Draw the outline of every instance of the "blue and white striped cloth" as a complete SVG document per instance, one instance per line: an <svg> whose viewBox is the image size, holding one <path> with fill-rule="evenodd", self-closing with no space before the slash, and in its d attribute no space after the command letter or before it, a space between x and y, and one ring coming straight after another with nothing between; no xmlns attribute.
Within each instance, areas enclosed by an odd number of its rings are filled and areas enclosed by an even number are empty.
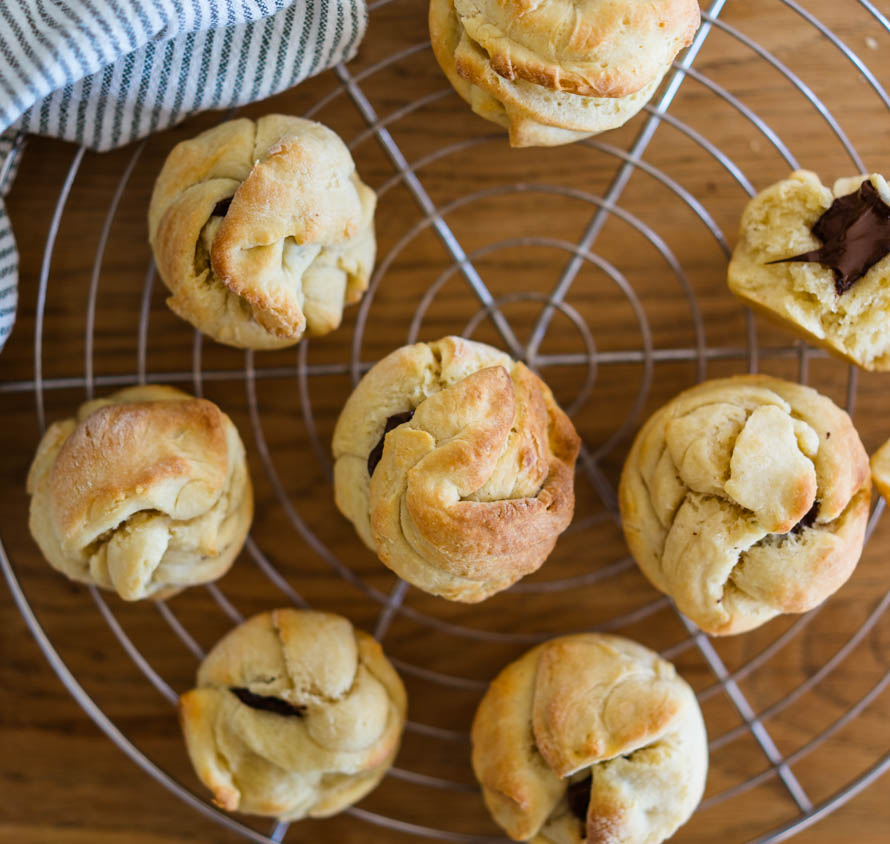
<svg viewBox="0 0 890 844"><path fill-rule="evenodd" d="M0 0L0 174L14 133L26 131L82 143L97 150L110 149L176 123L195 111L235 106L269 96L353 56L368 24L365 0ZM17 295L17 252L0 194L0 349L11 329Z"/></svg>
<svg viewBox="0 0 890 844"><path fill-rule="evenodd" d="M15 316L18 298L17 281L18 256L9 220L4 210L3 197L14 176L12 171L15 162L11 159L6 167L4 165L13 147L14 133L0 134L0 351L11 331Z"/></svg>

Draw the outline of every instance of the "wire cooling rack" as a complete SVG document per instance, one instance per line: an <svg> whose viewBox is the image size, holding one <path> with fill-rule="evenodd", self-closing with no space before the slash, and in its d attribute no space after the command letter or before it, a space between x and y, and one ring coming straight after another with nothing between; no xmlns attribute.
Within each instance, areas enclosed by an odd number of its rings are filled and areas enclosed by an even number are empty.
<svg viewBox="0 0 890 844"><path fill-rule="evenodd" d="M281 354L245 354L241 360L170 320L150 261L110 264L119 225L141 231L127 216L143 210L154 174L172 142L195 132L195 123L120 153L117 185L109 184L92 269L69 282L84 305L83 372L58 374L56 343L47 321L71 303L54 275L67 219L96 213L74 199L91 155L77 149L60 187L40 266L34 321L32 378L0 381L0 394L33 396L37 432L89 396L136 382L171 382L216 399L239 422L259 485L257 519L241 560L223 581L150 606L129 607L94 589L82 590L83 613L92 605L145 681L134 692L175 705L200 659L219 633L260 608L289 603L345 612L380 639L408 684L411 708L402 755L379 790L337 820L267 824L217 811L191 776L181 748L150 754L106 713L115 707L66 666L63 641L46 633L39 618L42 593L26 584L43 565L32 550L15 555L0 543L0 561L18 607L53 668L82 708L137 765L194 809L253 842L389 840L504 841L485 815L467 765L469 720L488 677L532 643L574 629L622 631L658 649L692 681L704 708L710 736L711 772L706 800L676 840L781 841L809 827L873 783L890 768L890 730L874 709L890 680L885 660L860 668L863 650L879 650L890 593L880 581L848 586L822 608L731 640L711 640L644 584L622 546L616 525L615 478L629 437L644 414L679 388L718 373L770 369L833 392L856 414L863 375L757 322L726 294L721 275L730 249L724 229L734 226L746 197L798 165L793 142L816 135L835 175L869 171L852 140L808 78L813 60L868 101L872 119L890 114L888 93L855 50L809 9L790 0L753 3L716 0L703 9L703 26L647 109L626 129L564 149L507 153L503 136L474 118L440 77L423 36L424 3L403 0L371 3L370 46L384 27L404 27L403 43L382 56L367 55L304 86L303 112L338 128L377 191L381 251L369 291L338 333ZM399 324L403 343L457 332L496 342L545 374L584 436L575 522L542 572L478 608L451 606L411 590L370 559L333 509L328 441L342 398L373 361L397 344L379 334ZM850 0L846 13L860 15L867 49L890 50L890 21L873 3ZM854 767L825 782L833 740L867 721ZM96 329L105 318L129 323L135 364ZM473 231L494 209L526 221L500 238ZM781 99L747 104L760 72L780 76ZM747 34L756 14L785 32L777 41ZM655 283L639 267L637 249L649 249L661 270ZM168 353L185 336L190 366L168 366ZM883 501L875 502L867 537L882 529ZM882 429L860 410L855 421L878 436ZM466 167L474 171L455 194L447 187ZM545 222L552 210L571 237L562 236ZM786 133L785 106L805 121ZM543 179L504 177L501 165L513 176L542 167ZM271 106L297 111L287 94ZM294 397L295 408L278 404L282 392ZM706 107L712 116L702 126L694 116ZM112 639L102 658L121 656ZM871 572L868 547L859 571ZM170 741L179 741L171 712ZM398 99L409 79L412 97ZM847 668L855 656L857 683ZM405 281L426 274L417 288Z"/></svg>

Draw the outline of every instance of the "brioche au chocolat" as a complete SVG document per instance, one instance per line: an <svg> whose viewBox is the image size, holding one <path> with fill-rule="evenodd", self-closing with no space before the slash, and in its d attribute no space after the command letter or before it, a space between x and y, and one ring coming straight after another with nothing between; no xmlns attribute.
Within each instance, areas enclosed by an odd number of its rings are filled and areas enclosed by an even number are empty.
<svg viewBox="0 0 890 844"><path fill-rule="evenodd" d="M835 277L835 288L838 295L845 293L877 263L890 253L890 208L883 200L871 181L865 180L857 192L837 198L815 223L811 231L823 244L821 248L795 256L768 263L799 262L817 262L831 269Z"/></svg>

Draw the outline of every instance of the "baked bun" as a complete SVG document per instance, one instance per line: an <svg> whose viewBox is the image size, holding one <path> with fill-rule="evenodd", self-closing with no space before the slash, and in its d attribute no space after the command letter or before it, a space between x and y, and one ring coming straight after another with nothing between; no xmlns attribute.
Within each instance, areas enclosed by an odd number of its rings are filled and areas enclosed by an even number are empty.
<svg viewBox="0 0 890 844"><path fill-rule="evenodd" d="M671 836L691 815L703 794L708 764L707 735L695 695L673 666L645 647L624 638L599 634L565 636L535 647L500 672L481 701L472 726L472 765L490 813L511 838L546 844L655 844Z"/></svg>
<svg viewBox="0 0 890 844"><path fill-rule="evenodd" d="M150 239L159 274L173 295L166 302L176 314L219 342L242 348L269 349L294 345L306 332L321 336L339 327L344 305L358 301L366 290L376 250L373 222L376 196L360 179L348 149L333 131L318 123L292 116L268 115L256 121L244 118L229 121L177 145L170 153L155 184L149 212Z"/></svg>
<svg viewBox="0 0 890 844"><path fill-rule="evenodd" d="M890 439L879 450L872 455L870 462L873 481L879 493L883 496L885 500L890 501Z"/></svg>
<svg viewBox="0 0 890 844"><path fill-rule="evenodd" d="M333 439L335 495L338 508L352 522L364 542L400 577L428 592L456 601L479 602L539 568L572 518L574 503L574 465L581 443L569 419L557 405L548 387L528 368L488 345L448 336L440 341L403 347L384 358L365 375L348 400L337 423Z"/></svg>
<svg viewBox="0 0 890 844"><path fill-rule="evenodd" d="M70 578L116 591L125 600L168 597L186 586L213 581L226 572L243 546L252 518L253 501L244 448L232 421L211 402L197 399L171 387L154 385L129 388L81 405L76 417L52 424L42 438L28 476L27 486L31 499L29 528L48 562Z"/></svg>
<svg viewBox="0 0 890 844"><path fill-rule="evenodd" d="M619 498L624 533L633 556L651 583L674 599L679 609L706 632L718 635L747 631L782 613L802 613L821 603L848 579L860 558L869 509L871 485L867 455L848 415L827 398L808 387L763 375L749 375L704 382L680 394L648 419L634 442L622 473Z"/></svg>
<svg viewBox="0 0 890 844"><path fill-rule="evenodd" d="M884 206L890 205L890 187L882 176L875 174L838 180L831 189L823 185L815 173L798 170L785 180L766 189L750 201L742 215L739 239L729 267L728 278L730 290L758 311L774 319L802 337L867 370L890 371L890 207L883 221L876 215L876 225L862 244L871 240L878 250L870 257L880 257L860 278L856 272L841 276L826 262L800 260L805 254L821 251L825 245L816 234L819 220L843 197L852 197L864 188ZM869 260L865 260L858 269L865 269Z"/></svg>
<svg viewBox="0 0 890 844"><path fill-rule="evenodd" d="M180 697L180 718L190 759L200 780L214 793L214 802L223 809L292 820L307 816L327 817L360 800L380 782L396 755L405 719L406 695L400 679L376 641L340 616L307 610L281 609L256 615L223 637L200 664L196 687Z"/></svg>
<svg viewBox="0 0 890 844"><path fill-rule="evenodd" d="M701 21L697 0L660 0L644 3L626 0L431 0L429 19L433 53L450 82L478 115L509 128L510 144L516 147L557 145L570 142L622 125L640 110L652 96L679 51L690 43Z"/></svg>

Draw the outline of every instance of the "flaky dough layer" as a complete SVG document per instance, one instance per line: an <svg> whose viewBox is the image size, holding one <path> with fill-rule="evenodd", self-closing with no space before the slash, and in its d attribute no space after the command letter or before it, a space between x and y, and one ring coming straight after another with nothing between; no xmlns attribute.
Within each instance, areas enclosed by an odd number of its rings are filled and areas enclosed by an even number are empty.
<svg viewBox="0 0 890 844"><path fill-rule="evenodd" d="M623 529L633 556L653 585L673 598L680 610L707 632L718 635L747 631L782 613L803 613L825 600L849 578L860 557L869 510L871 485L867 455L848 415L826 397L808 387L763 375L750 375L704 382L680 394L650 417L637 436L624 467L619 492Z"/></svg>
<svg viewBox="0 0 890 844"><path fill-rule="evenodd" d="M476 602L504 589L541 565L572 518L574 503L573 473L580 441L568 417L559 409L546 385L526 367L488 345L449 336L440 341L403 347L382 360L366 374L347 402L338 420L333 441L336 504L365 542L390 569L421 589L453 600ZM379 463L369 476L368 458L392 416L413 411L413 417L386 433Z"/></svg>
<svg viewBox="0 0 890 844"><path fill-rule="evenodd" d="M114 590L125 600L166 597L187 586L216 580L227 571L243 545L253 514L253 496L243 445L231 420L209 401L194 398L174 388L156 385L129 388L80 406L76 417L52 424L41 440L27 479L31 498L29 528L49 563L71 579Z"/></svg>

